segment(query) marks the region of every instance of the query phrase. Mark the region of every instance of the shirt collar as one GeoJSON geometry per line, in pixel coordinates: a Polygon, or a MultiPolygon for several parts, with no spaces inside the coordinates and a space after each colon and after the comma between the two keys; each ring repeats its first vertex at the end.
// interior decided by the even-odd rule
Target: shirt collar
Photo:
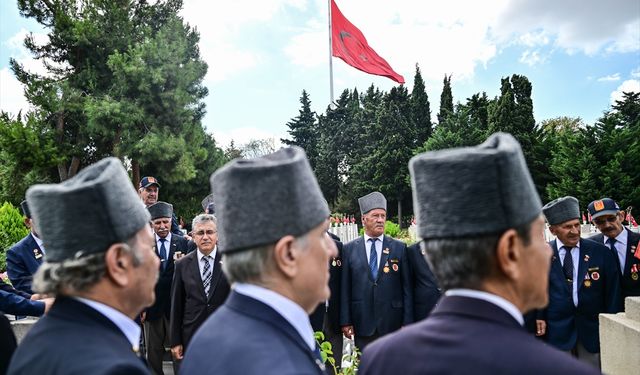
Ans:
{"type": "Polygon", "coordinates": [[[385,234],[381,234],[381,235],[377,237],[373,237],[369,236],[365,233],[364,235],[365,243],[367,243],[370,238],[376,238],[381,242],[379,243],[383,243],[384,235],[385,234]]]}
{"type": "MultiPolygon", "coordinates": [[[[168,244],[171,243],[171,237],[172,235],[170,231],[167,236],[164,238],[168,244]]],[[[156,243],[160,242],[161,238],[156,234],[154,234],[156,239],[156,243]]]]}
{"type": "Polygon", "coordinates": [[[522,312],[519,311],[515,305],[506,299],[497,295],[487,292],[469,289],[452,289],[445,292],[445,295],[450,296],[460,296],[479,299],[493,304],[501,308],[511,315],[521,326],[524,325],[524,320],[522,312]]]}
{"type": "Polygon", "coordinates": [[[115,324],[120,329],[131,344],[134,351],[139,350],[140,336],[141,330],[139,325],[121,312],[108,305],[89,299],[78,297],[73,297],[77,300],[89,306],[103,315],[115,324]]]}
{"type": "MultiPolygon", "coordinates": [[[[626,228],[623,228],[623,229],[619,235],[615,238],[617,242],[618,242],[624,245],[625,246],[627,245],[628,237],[628,233],[626,228]]],[[[605,236],[604,236],[605,238],[607,237],[605,236]]]]}
{"type": "MultiPolygon", "coordinates": [[[[564,246],[565,246],[559,238],[556,238],[556,243],[558,251],[564,246]]],[[[580,248],[580,239],[578,242],[575,247],[570,248],[570,250],[574,248],[580,248]]]]}
{"type": "MultiPolygon", "coordinates": [[[[197,257],[199,262],[201,262],[203,257],[205,256],[200,250],[198,247],[197,252],[197,257]]],[[[217,250],[217,244],[209,255],[212,259],[215,259],[217,250]]]]}
{"type": "Polygon", "coordinates": [[[44,251],[43,241],[41,239],[32,232],[31,231],[31,235],[34,239],[37,244],[44,253],[45,249],[44,251]]]}
{"type": "Polygon", "coordinates": [[[308,314],[296,303],[276,292],[257,285],[242,283],[235,283],[233,288],[236,292],[255,299],[271,307],[290,323],[310,348],[315,351],[316,343],[313,330],[310,323],[308,314]]]}

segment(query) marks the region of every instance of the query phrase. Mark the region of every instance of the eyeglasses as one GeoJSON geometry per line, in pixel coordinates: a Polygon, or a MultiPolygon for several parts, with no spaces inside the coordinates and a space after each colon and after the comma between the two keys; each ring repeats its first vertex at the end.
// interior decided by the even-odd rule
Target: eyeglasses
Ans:
{"type": "Polygon", "coordinates": [[[193,235],[198,236],[204,236],[205,234],[209,236],[211,236],[217,233],[217,231],[213,230],[209,230],[203,231],[205,230],[199,230],[201,231],[194,232],[193,235]]]}
{"type": "Polygon", "coordinates": [[[593,222],[597,225],[602,225],[606,223],[606,222],[611,223],[617,222],[616,221],[618,217],[617,215],[610,215],[612,216],[601,217],[594,219],[593,222]]]}

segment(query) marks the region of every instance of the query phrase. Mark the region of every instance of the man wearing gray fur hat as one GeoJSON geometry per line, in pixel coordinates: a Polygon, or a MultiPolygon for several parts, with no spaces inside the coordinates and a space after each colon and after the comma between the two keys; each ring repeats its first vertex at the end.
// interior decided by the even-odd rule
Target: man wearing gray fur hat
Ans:
{"type": "Polygon", "coordinates": [[[235,159],[211,175],[211,182],[219,224],[219,251],[223,254],[222,267],[233,289],[223,306],[213,313],[196,334],[187,350],[181,368],[182,374],[226,374],[233,375],[270,374],[322,374],[324,369],[308,316],[318,305],[329,298],[329,259],[337,254],[335,245],[327,233],[329,210],[303,150],[292,146],[257,159],[235,159]]]}
{"type": "Polygon", "coordinates": [[[384,234],[387,206],[386,198],[379,192],[373,192],[358,199],[364,228],[364,235],[344,245],[343,255],[341,301],[341,322],[343,334],[348,337],[355,337],[355,345],[362,350],[370,343],[381,336],[397,330],[402,326],[413,322],[413,308],[412,291],[405,244],[384,234]]]}
{"type": "Polygon", "coordinates": [[[38,224],[39,232],[47,249],[47,256],[34,278],[34,288],[39,292],[56,296],[56,301],[47,315],[35,324],[18,348],[10,364],[9,374],[149,374],[144,362],[137,354],[140,337],[140,329],[133,319],[146,307],[154,303],[154,288],[158,277],[159,261],[153,250],[154,241],[149,222],[150,216],[137,195],[121,162],[115,158],[107,158],[84,169],[74,177],[59,184],[32,186],[27,192],[27,201],[38,224]],[[73,232],[83,233],[82,237],[68,234],[73,232]]]}
{"type": "Polygon", "coordinates": [[[409,164],[418,232],[429,263],[441,286],[446,292],[429,316],[424,320],[374,342],[363,353],[359,374],[552,374],[597,374],[598,371],[543,343],[523,330],[523,313],[547,305],[547,283],[551,252],[544,239],[544,221],[541,211],[541,203],[527,168],[520,146],[512,136],[499,132],[479,146],[427,152],[413,157],[409,164]]]}
{"type": "Polygon", "coordinates": [[[619,275],[614,254],[601,243],[581,238],[580,211],[578,200],[570,196],[555,199],[543,207],[543,211],[549,225],[549,229],[557,238],[548,243],[554,251],[549,276],[549,305],[538,314],[538,318],[546,322],[546,339],[548,343],[575,356],[580,360],[600,368],[599,320],[597,316],[601,313],[616,313],[621,311],[621,294],[619,275]]]}

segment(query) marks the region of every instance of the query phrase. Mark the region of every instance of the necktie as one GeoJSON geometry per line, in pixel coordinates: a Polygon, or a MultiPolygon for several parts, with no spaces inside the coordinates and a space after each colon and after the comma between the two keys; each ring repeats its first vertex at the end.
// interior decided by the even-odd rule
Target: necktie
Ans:
{"type": "Polygon", "coordinates": [[[202,274],[203,285],[204,287],[205,295],[209,296],[209,292],[212,275],[211,265],[210,261],[211,257],[207,255],[202,258],[202,260],[204,263],[202,274]]]}
{"type": "Polygon", "coordinates": [[[369,241],[371,242],[370,251],[370,255],[369,266],[371,273],[373,279],[376,280],[377,276],[378,269],[377,258],[376,245],[375,247],[376,241],[379,239],[375,238],[370,238],[369,241]]]}
{"type": "Polygon", "coordinates": [[[615,248],[616,239],[614,238],[610,238],[606,241],[613,253],[615,257],[616,262],[615,262],[618,269],[622,274],[622,269],[620,263],[616,247],[615,248]]]}
{"type": "Polygon", "coordinates": [[[161,240],[160,238],[161,245],[159,251],[159,255],[161,259],[161,268],[164,270],[166,266],[166,263],[167,253],[165,245],[166,239],[162,238],[161,240]]]}
{"type": "Polygon", "coordinates": [[[571,249],[570,249],[566,247],[561,247],[565,249],[565,254],[563,264],[563,269],[566,280],[572,285],[573,283],[573,268],[574,270],[573,263],[571,253],[571,249]]]}

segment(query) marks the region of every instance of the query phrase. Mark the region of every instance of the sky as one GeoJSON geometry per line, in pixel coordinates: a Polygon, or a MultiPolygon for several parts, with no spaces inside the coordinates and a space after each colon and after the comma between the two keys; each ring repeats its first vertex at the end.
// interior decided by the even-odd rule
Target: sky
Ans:
{"type": "MultiPolygon", "coordinates": [[[[363,32],[371,47],[405,78],[408,89],[412,89],[416,63],[420,67],[426,86],[434,119],[438,109],[444,74],[451,74],[454,102],[462,102],[475,93],[485,91],[491,98],[499,94],[500,79],[514,74],[527,75],[533,86],[534,114],[537,122],[560,116],[581,117],[588,125],[596,121],[624,91],[640,92],[640,0],[458,0],[436,1],[406,0],[335,0],[343,15],[363,32]]],[[[313,111],[322,114],[330,103],[329,60],[328,0],[185,0],[181,16],[200,33],[200,52],[209,67],[204,83],[210,91],[205,101],[207,112],[202,123],[221,146],[226,147],[232,139],[237,146],[254,139],[284,138],[288,136],[286,123],[298,115],[302,90],[309,92],[313,111]]],[[[33,71],[44,72],[41,63],[33,60],[22,44],[25,35],[32,31],[38,40],[47,41],[47,31],[34,21],[20,17],[15,0],[1,0],[0,5],[0,109],[15,114],[30,107],[22,95],[23,89],[8,67],[11,56],[33,71]]],[[[370,75],[350,67],[337,58],[333,58],[334,93],[337,98],[344,89],[356,88],[361,92],[372,84],[384,91],[390,90],[396,83],[387,78],[370,75]]]]}

